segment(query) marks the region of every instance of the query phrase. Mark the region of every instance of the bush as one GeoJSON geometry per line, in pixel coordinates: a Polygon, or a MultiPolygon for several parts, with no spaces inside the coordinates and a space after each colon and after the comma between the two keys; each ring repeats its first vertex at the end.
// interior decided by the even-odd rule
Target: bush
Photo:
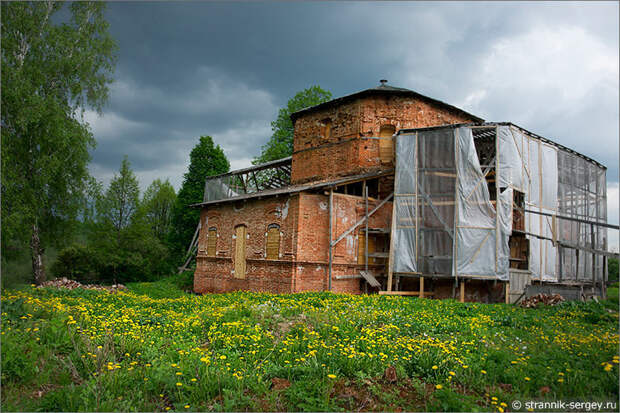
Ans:
{"type": "Polygon", "coordinates": [[[84,283],[96,283],[102,281],[101,274],[103,267],[102,261],[100,256],[95,249],[90,247],[76,244],[61,250],[56,260],[50,269],[52,274],[56,277],[64,277],[84,283]]]}
{"type": "Polygon", "coordinates": [[[610,258],[608,262],[608,280],[611,281],[618,281],[619,279],[619,262],[617,258],[610,258]]]}

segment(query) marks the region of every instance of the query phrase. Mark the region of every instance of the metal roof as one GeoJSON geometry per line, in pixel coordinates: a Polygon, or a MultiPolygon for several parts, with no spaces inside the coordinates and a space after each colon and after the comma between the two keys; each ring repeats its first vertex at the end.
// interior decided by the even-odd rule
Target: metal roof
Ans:
{"type": "Polygon", "coordinates": [[[497,126],[512,126],[517,128],[531,137],[551,145],[580,157],[606,170],[608,168],[599,162],[589,157],[563,145],[541,136],[529,131],[522,127],[511,122],[480,122],[478,123],[465,123],[445,125],[420,128],[416,128],[402,129],[397,132],[397,134],[407,134],[418,131],[448,128],[467,127],[476,126],[474,127],[486,126],[490,127],[497,126]]]}
{"type": "Polygon", "coordinates": [[[432,104],[440,106],[467,116],[476,122],[482,122],[485,120],[480,118],[457,107],[433,98],[426,96],[414,91],[404,88],[390,86],[382,82],[381,85],[328,101],[317,105],[302,109],[291,114],[290,117],[293,122],[302,115],[330,107],[342,104],[349,101],[368,96],[377,95],[395,95],[415,97],[432,104]]]}
{"type": "Polygon", "coordinates": [[[306,184],[292,185],[280,188],[272,189],[241,195],[234,197],[217,200],[203,202],[190,205],[190,207],[201,207],[209,205],[239,201],[251,199],[303,192],[304,191],[338,186],[363,180],[376,178],[382,176],[393,174],[395,170],[391,169],[378,172],[377,171],[330,180],[323,181],[306,184]]]}

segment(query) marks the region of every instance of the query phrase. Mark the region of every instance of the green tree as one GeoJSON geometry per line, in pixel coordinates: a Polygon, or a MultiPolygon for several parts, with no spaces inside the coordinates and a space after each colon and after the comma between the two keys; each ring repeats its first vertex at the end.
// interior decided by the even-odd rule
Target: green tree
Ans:
{"type": "MultiPolygon", "coordinates": [[[[140,203],[139,183],[125,155],[118,172],[111,181],[107,189],[96,206],[97,220],[93,225],[87,246],[76,246],[60,251],[59,264],[54,269],[56,273],[76,274],[74,275],[96,274],[96,279],[101,282],[113,281],[119,282],[152,280],[171,270],[168,250],[164,242],[157,238],[152,226],[152,211],[144,207],[155,205],[155,202],[140,203]],[[84,262],[83,256],[91,256],[91,260],[84,262]]],[[[154,201],[157,197],[156,185],[151,184],[145,196],[145,201],[154,201]]],[[[156,180],[165,191],[170,189],[174,198],[174,191],[169,183],[156,180]]]]}
{"type": "Polygon", "coordinates": [[[611,281],[618,281],[619,277],[619,262],[617,258],[610,258],[608,262],[608,279],[611,281]]]}
{"type": "Polygon", "coordinates": [[[77,218],[88,181],[89,150],[94,147],[95,141],[83,116],[84,110],[89,107],[100,112],[108,97],[108,87],[115,64],[116,45],[108,32],[108,25],[104,19],[105,4],[100,2],[74,2],[67,4],[60,2],[3,2],[1,10],[2,59],[1,134],[2,176],[2,248],[4,256],[19,252],[30,240],[30,252],[35,283],[40,283],[46,279],[43,258],[45,246],[53,240],[58,240],[77,218]],[[68,22],[56,23],[61,19],[53,18],[64,6],[68,12],[68,22]]]}
{"type": "Polygon", "coordinates": [[[160,179],[155,179],[145,191],[141,205],[142,213],[150,226],[153,234],[160,240],[164,241],[170,231],[172,215],[172,210],[176,200],[176,194],[174,189],[167,178],[164,182],[160,179]]]}
{"type": "Polygon", "coordinates": [[[200,210],[193,208],[189,208],[189,205],[201,202],[203,198],[205,181],[206,177],[228,172],[230,167],[229,162],[220,146],[215,144],[210,136],[201,136],[199,142],[192,150],[190,154],[190,163],[188,171],[184,176],[184,180],[173,209],[172,218],[172,227],[168,238],[170,247],[175,258],[180,260],[191,241],[200,217],[200,210]]]}
{"type": "Polygon", "coordinates": [[[301,91],[288,101],[286,106],[280,109],[276,120],[271,123],[273,134],[268,142],[261,148],[261,155],[257,157],[253,160],[253,164],[259,164],[291,156],[293,151],[293,142],[294,128],[290,116],[294,112],[331,100],[332,96],[331,92],[324,90],[319,86],[315,85],[301,91]]]}
{"type": "Polygon", "coordinates": [[[103,221],[109,224],[115,232],[119,238],[121,231],[129,227],[136,212],[140,204],[139,185],[138,181],[130,167],[130,163],[126,154],[120,166],[119,175],[115,174],[102,200],[102,204],[99,208],[103,221]]]}

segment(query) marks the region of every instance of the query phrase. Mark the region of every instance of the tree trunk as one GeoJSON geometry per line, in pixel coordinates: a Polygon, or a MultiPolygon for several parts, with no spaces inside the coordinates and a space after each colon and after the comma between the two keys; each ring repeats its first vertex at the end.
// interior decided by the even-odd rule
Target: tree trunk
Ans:
{"type": "Polygon", "coordinates": [[[41,246],[39,235],[39,230],[37,224],[35,223],[32,228],[31,249],[32,265],[35,282],[35,284],[39,285],[45,281],[46,277],[42,254],[43,254],[43,250],[41,246]]]}

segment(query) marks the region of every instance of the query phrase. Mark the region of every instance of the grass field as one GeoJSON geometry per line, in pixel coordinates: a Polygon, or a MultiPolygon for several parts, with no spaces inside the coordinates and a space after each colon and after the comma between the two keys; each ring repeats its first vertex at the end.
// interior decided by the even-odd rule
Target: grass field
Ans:
{"type": "Polygon", "coordinates": [[[317,293],[290,295],[239,293],[198,297],[178,290],[174,281],[133,284],[128,292],[115,293],[26,288],[2,292],[2,411],[106,411],[291,410],[295,411],[396,410],[510,411],[514,399],[607,401],[618,399],[618,312],[595,303],[567,303],[551,308],[523,309],[507,305],[461,304],[457,302],[381,296],[358,296],[317,293]]]}

